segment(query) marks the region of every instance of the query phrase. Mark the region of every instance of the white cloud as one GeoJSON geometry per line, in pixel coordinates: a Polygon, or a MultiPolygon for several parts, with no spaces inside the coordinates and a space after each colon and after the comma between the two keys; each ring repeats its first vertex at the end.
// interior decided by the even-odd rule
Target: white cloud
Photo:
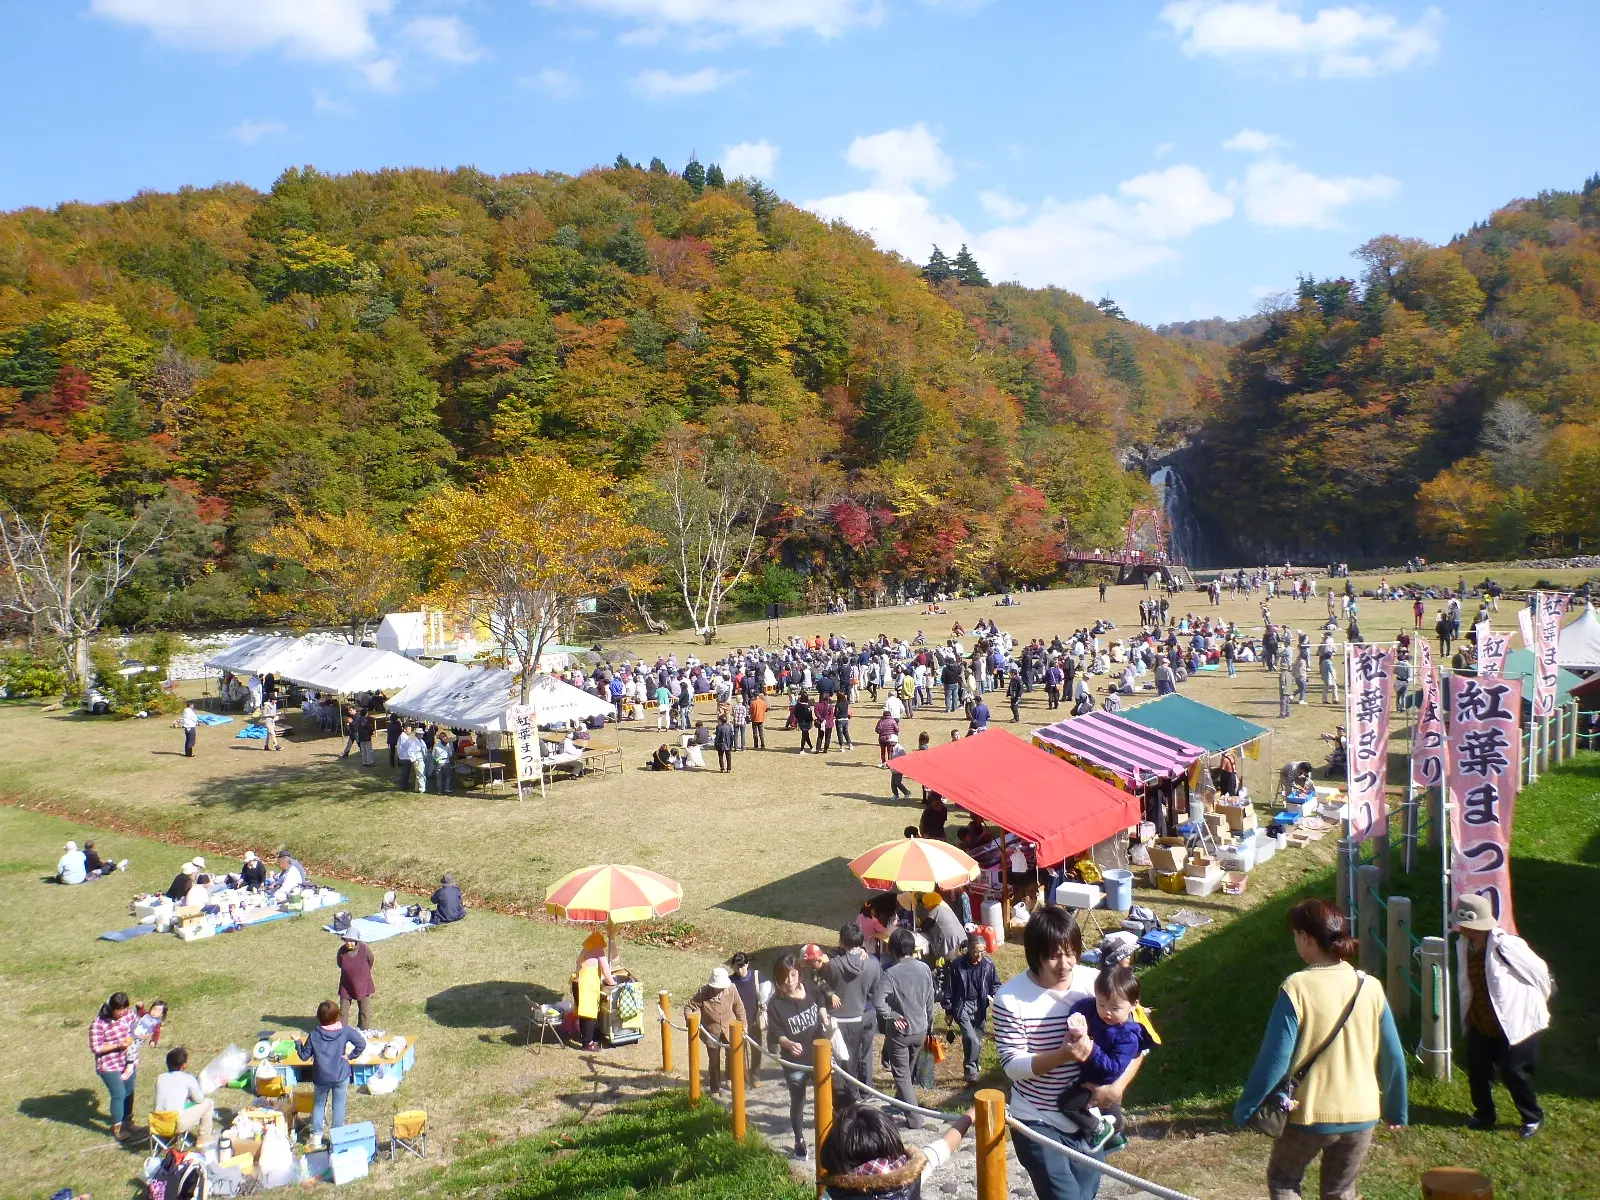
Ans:
{"type": "Polygon", "coordinates": [[[581,94],[582,88],[580,80],[568,70],[553,68],[541,69],[535,76],[521,78],[518,85],[543,91],[555,99],[564,100],[573,98],[581,94]]]}
{"type": "Polygon", "coordinates": [[[1401,69],[1433,55],[1438,50],[1442,13],[1431,6],[1415,24],[1406,25],[1393,15],[1349,6],[1319,9],[1308,21],[1283,0],[1174,0],[1162,9],[1161,18],[1182,39],[1183,54],[1241,61],[1279,61],[1299,73],[1311,72],[1326,77],[1370,76],[1382,71],[1401,69]]]}
{"type": "Polygon", "coordinates": [[[1242,184],[1236,188],[1248,218],[1257,224],[1270,227],[1304,227],[1324,229],[1337,227],[1337,211],[1357,201],[1388,198],[1398,193],[1401,185],[1392,178],[1379,174],[1362,177],[1320,177],[1295,165],[1267,157],[1251,165],[1242,184]]]}
{"type": "Polygon", "coordinates": [[[846,161],[853,167],[872,173],[876,188],[889,189],[917,185],[938,188],[949,182],[955,175],[954,164],[925,125],[919,123],[911,127],[855,138],[846,152],[846,161]]]}
{"type": "Polygon", "coordinates": [[[806,31],[831,39],[859,26],[876,26],[883,20],[884,0],[548,0],[638,22],[646,31],[683,30],[707,37],[738,35],[771,42],[791,33],[806,31]]]}
{"type": "Polygon", "coordinates": [[[445,62],[463,65],[473,62],[484,56],[485,52],[476,42],[471,30],[456,16],[418,17],[408,22],[403,29],[404,36],[419,50],[445,62]]]}
{"type": "Polygon", "coordinates": [[[1178,256],[1172,244],[1202,227],[1230,218],[1234,201],[1213,189],[1203,172],[1191,165],[1176,165],[1120,183],[1116,195],[1101,194],[1067,204],[1048,197],[1032,209],[998,192],[980,193],[980,201],[1001,223],[985,230],[970,230],[954,217],[937,212],[927,192],[952,180],[955,168],[934,137],[921,125],[854,140],[846,157],[851,164],[874,175],[871,187],[812,201],[806,207],[829,219],[841,220],[871,233],[882,245],[920,263],[936,243],[948,249],[967,243],[993,279],[1015,279],[1030,285],[1057,284],[1090,293],[1114,281],[1141,273],[1178,256]]]}
{"type": "Polygon", "coordinates": [[[313,92],[313,98],[315,111],[345,116],[352,116],[356,114],[354,108],[346,102],[334,98],[320,88],[313,92]]]}
{"type": "Polygon", "coordinates": [[[266,137],[276,137],[287,133],[288,127],[284,122],[277,120],[256,120],[246,119],[229,129],[228,135],[246,146],[253,146],[266,137]]]}
{"type": "Polygon", "coordinates": [[[375,60],[361,65],[359,69],[368,86],[379,92],[393,92],[398,90],[398,78],[399,61],[392,57],[375,60]]]}
{"type": "Polygon", "coordinates": [[[1244,127],[1235,135],[1222,143],[1224,149],[1260,154],[1283,144],[1283,139],[1276,135],[1244,127]]]}
{"type": "Polygon", "coordinates": [[[642,71],[635,77],[634,84],[637,91],[648,99],[655,101],[670,100],[712,92],[744,76],[744,71],[723,71],[716,68],[706,67],[691,73],[679,75],[660,69],[649,69],[642,71]]]}
{"type": "Polygon", "coordinates": [[[1003,192],[995,190],[986,190],[979,193],[979,200],[985,210],[992,215],[1004,220],[1016,220],[1027,214],[1029,206],[1025,203],[1013,199],[1003,192]]]}
{"type": "Polygon", "coordinates": [[[1176,144],[1170,141],[1159,143],[1156,147],[1154,152],[1156,157],[1164,157],[1174,149],[1176,144]]]}
{"type": "Polygon", "coordinates": [[[163,40],[200,49],[243,53],[278,46],[299,57],[328,61],[358,61],[374,54],[378,45],[371,26],[372,18],[389,14],[394,0],[91,0],[91,9],[98,15],[147,29],[163,40]]]}
{"type": "Polygon", "coordinates": [[[769,181],[773,178],[780,149],[763,139],[755,142],[746,142],[724,147],[721,162],[727,177],[732,178],[746,177],[769,181]]]}

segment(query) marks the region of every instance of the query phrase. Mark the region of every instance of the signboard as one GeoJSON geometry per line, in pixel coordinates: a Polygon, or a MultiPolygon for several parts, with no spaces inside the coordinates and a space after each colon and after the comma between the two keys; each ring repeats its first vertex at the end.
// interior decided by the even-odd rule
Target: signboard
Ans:
{"type": "Polygon", "coordinates": [[[511,736],[517,777],[520,791],[522,781],[539,779],[541,775],[541,747],[535,710],[530,706],[517,704],[511,707],[506,714],[511,736]]]}
{"type": "Polygon", "coordinates": [[[1419,663],[1421,694],[1418,719],[1412,745],[1412,778],[1423,788],[1439,787],[1444,781],[1446,763],[1445,738],[1441,691],[1438,673],[1431,660],[1431,652],[1427,643],[1419,641],[1419,663]]]}
{"type": "Polygon", "coordinates": [[[1386,794],[1390,706],[1392,702],[1394,650],[1364,644],[1348,647],[1347,672],[1348,739],[1347,770],[1351,838],[1360,843],[1372,837],[1388,835],[1386,794]]]}
{"type": "Polygon", "coordinates": [[[1486,897],[1501,927],[1514,934],[1509,854],[1519,773],[1521,683],[1514,680],[1482,680],[1458,675],[1453,681],[1449,703],[1448,787],[1451,797],[1452,889],[1455,896],[1477,894],[1486,897]]]}
{"type": "Polygon", "coordinates": [[[1480,678],[1500,678],[1503,673],[1504,663],[1510,648],[1511,633],[1493,631],[1486,620],[1475,627],[1477,638],[1477,673],[1480,678]]]}
{"type": "Polygon", "coordinates": [[[1534,720],[1545,720],[1554,714],[1558,685],[1558,648],[1561,618],[1560,596],[1543,593],[1534,593],[1539,606],[1533,617],[1537,644],[1535,648],[1535,684],[1532,711],[1534,720]]]}

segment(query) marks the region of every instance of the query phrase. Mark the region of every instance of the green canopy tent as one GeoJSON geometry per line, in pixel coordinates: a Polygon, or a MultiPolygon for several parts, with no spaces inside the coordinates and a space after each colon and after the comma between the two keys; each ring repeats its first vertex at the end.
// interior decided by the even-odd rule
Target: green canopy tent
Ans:
{"type": "MultiPolygon", "coordinates": [[[[1174,693],[1129,709],[1120,710],[1119,715],[1130,721],[1205,749],[1208,756],[1243,747],[1270,734],[1271,730],[1179,694],[1174,693]]],[[[1274,756],[1268,755],[1268,780],[1272,779],[1276,769],[1274,756]]]]}

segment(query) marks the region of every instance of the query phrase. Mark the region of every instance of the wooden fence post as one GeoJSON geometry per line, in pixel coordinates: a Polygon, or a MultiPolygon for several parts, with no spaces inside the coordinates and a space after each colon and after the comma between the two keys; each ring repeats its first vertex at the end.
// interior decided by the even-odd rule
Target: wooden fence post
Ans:
{"type": "Polygon", "coordinates": [[[729,1038],[728,1070],[730,1079],[732,1103],[732,1132],[736,1141],[744,1141],[746,1133],[745,1025],[737,1020],[730,1023],[729,1038]]]}
{"type": "Polygon", "coordinates": [[[698,1012],[688,1012],[686,1016],[687,1032],[687,1061],[689,1096],[690,1104],[699,1104],[701,1097],[700,1059],[702,1046],[700,1038],[700,1017],[698,1012]]]}
{"type": "Polygon", "coordinates": [[[1388,902],[1386,938],[1388,947],[1387,956],[1386,989],[1389,1006],[1396,1020],[1408,1018],[1410,1010],[1412,947],[1410,934],[1412,901],[1407,897],[1391,896],[1388,902]]]}
{"type": "Polygon", "coordinates": [[[1008,1194],[1006,1141],[1007,1135],[1005,1093],[996,1089],[984,1089],[976,1092],[974,1129],[977,1170],[977,1200],[1005,1200],[1008,1194]]]}
{"type": "Polygon", "coordinates": [[[1422,1023],[1419,1056],[1429,1076],[1436,1079],[1446,1079],[1449,1063],[1449,1033],[1444,1015],[1448,1007],[1448,998],[1444,994],[1446,940],[1442,937],[1430,936],[1423,939],[1421,959],[1422,1023]]]}
{"type": "Polygon", "coordinates": [[[1378,866],[1368,864],[1357,868],[1355,908],[1357,913],[1360,969],[1370,975],[1379,974],[1382,962],[1382,951],[1378,943],[1381,909],[1379,901],[1380,873],[1378,866]]]}
{"type": "Polygon", "coordinates": [[[672,1038],[672,1028],[670,1024],[671,1002],[671,993],[666,990],[661,990],[658,999],[661,1010],[660,1030],[661,1036],[662,1069],[664,1074],[670,1074],[673,1069],[672,1038]]]}
{"type": "Polygon", "coordinates": [[[825,1173],[821,1163],[821,1149],[833,1125],[833,1072],[831,1040],[826,1038],[814,1039],[814,1096],[816,1173],[819,1197],[824,1187],[825,1173]]]}

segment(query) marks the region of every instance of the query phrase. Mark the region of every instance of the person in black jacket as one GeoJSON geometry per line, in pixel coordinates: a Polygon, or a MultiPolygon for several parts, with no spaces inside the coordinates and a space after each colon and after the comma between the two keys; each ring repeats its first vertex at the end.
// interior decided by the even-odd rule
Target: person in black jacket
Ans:
{"type": "Polygon", "coordinates": [[[800,733],[800,754],[813,753],[812,730],[815,720],[814,709],[806,693],[801,691],[792,706],[792,718],[800,733]]]}
{"type": "Polygon", "coordinates": [[[240,877],[243,887],[259,891],[264,889],[266,881],[266,866],[253,851],[247,851],[243,859],[240,872],[240,877]]]}
{"type": "Polygon", "coordinates": [[[967,1082],[974,1082],[978,1079],[984,1028],[991,999],[1000,986],[996,968],[986,953],[986,944],[981,936],[975,934],[968,936],[965,954],[951,965],[948,972],[949,989],[946,1010],[948,1016],[960,1028],[963,1046],[964,1076],[967,1082]]]}
{"type": "Polygon", "coordinates": [[[713,743],[721,773],[729,773],[732,769],[733,752],[736,740],[734,730],[726,716],[719,716],[718,723],[713,735],[713,743]]]}
{"type": "Polygon", "coordinates": [[[430,898],[434,908],[430,916],[430,924],[437,925],[456,922],[464,918],[465,913],[462,895],[453,875],[446,873],[441,880],[441,885],[430,898]]]}

